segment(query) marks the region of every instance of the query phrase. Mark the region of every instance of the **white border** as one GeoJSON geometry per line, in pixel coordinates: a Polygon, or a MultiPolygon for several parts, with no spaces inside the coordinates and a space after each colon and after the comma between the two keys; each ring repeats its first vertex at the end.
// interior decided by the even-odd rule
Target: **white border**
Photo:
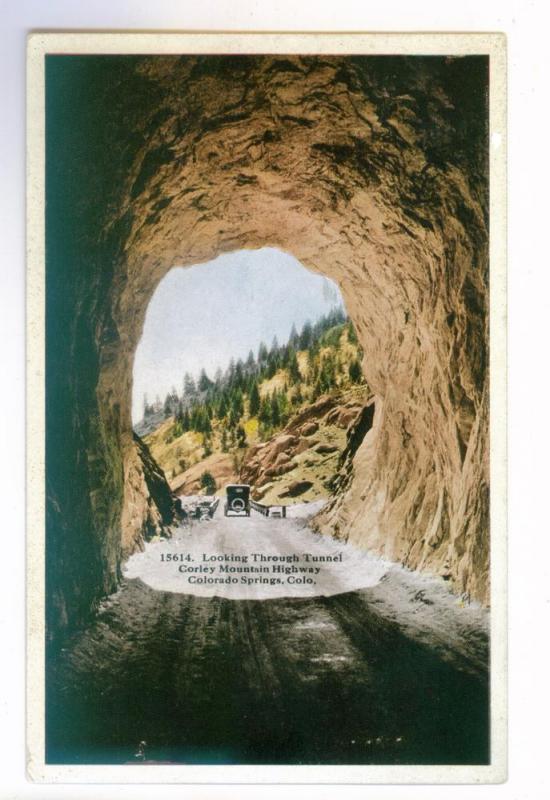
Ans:
{"type": "Polygon", "coordinates": [[[397,33],[279,34],[166,33],[158,34],[90,33],[37,33],[29,36],[27,129],[28,137],[28,267],[27,428],[28,432],[27,487],[27,638],[28,772],[31,779],[42,782],[95,783],[293,783],[500,783],[506,779],[506,539],[506,348],[506,237],[505,233],[506,45],[503,34],[401,34],[397,33]],[[65,766],[44,764],[44,479],[44,54],[49,53],[242,53],[466,55],[487,53],[491,60],[490,156],[491,180],[491,528],[492,627],[491,692],[492,763],[488,766],[159,766],[65,766]]]}

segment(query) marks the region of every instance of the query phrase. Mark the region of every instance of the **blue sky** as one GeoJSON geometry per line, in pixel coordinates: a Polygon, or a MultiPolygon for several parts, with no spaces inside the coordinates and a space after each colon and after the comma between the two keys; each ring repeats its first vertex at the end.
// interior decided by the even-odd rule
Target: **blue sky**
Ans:
{"type": "Polygon", "coordinates": [[[245,359],[250,349],[256,353],[262,339],[269,346],[275,334],[281,342],[286,341],[294,322],[299,330],[307,319],[313,321],[336,305],[342,304],[340,292],[333,282],[304,268],[294,257],[275,249],[265,248],[260,250],[240,251],[221,256],[210,262],[186,268],[173,268],[159,284],[148,307],[143,334],[135,355],[132,416],[135,423],[142,417],[144,392],[152,402],[157,394],[163,399],[173,385],[181,392],[183,375],[187,371],[196,376],[203,366],[211,376],[219,366],[224,370],[232,357],[245,359]]]}

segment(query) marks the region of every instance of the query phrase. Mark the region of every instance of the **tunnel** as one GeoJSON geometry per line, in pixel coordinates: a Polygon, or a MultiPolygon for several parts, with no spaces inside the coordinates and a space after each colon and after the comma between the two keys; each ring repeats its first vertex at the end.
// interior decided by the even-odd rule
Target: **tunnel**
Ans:
{"type": "Polygon", "coordinates": [[[274,247],[292,255],[309,269],[332,279],[339,287],[363,351],[363,373],[376,399],[362,438],[356,443],[348,481],[316,519],[318,529],[410,567],[444,576],[456,590],[488,604],[489,591],[488,362],[488,206],[487,143],[488,61],[487,57],[293,56],[51,56],[46,57],[47,587],[48,635],[51,641],[88,618],[103,597],[117,588],[123,560],[142,545],[149,496],[142,457],[131,430],[132,360],[142,332],[147,306],[161,279],[175,266],[192,266],[236,250],[274,247]]]}

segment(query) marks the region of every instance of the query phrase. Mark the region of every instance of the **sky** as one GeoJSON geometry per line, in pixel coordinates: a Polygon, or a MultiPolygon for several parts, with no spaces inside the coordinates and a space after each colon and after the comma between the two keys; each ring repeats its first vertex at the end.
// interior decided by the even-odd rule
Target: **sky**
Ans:
{"type": "Polygon", "coordinates": [[[220,256],[213,261],[185,268],[173,268],[158,285],[147,310],[143,334],[137,349],[134,362],[132,415],[134,424],[142,418],[144,393],[151,403],[158,394],[162,400],[174,385],[180,394],[184,372],[190,372],[195,378],[203,366],[211,378],[218,367],[225,369],[232,357],[246,359],[251,348],[256,355],[261,340],[269,346],[276,335],[281,344],[287,340],[293,323],[299,329],[308,319],[314,321],[335,306],[344,305],[335,282],[308,270],[292,256],[272,248],[259,250],[244,250],[220,256]]]}

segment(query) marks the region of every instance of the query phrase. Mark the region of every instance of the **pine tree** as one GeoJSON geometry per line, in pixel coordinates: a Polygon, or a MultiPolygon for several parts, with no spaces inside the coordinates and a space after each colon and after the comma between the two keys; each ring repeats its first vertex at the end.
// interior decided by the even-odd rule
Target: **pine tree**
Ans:
{"type": "Polygon", "coordinates": [[[336,378],[334,362],[332,355],[328,354],[323,358],[320,370],[319,379],[322,390],[324,392],[330,391],[336,384],[336,378]]]}
{"type": "Polygon", "coordinates": [[[240,388],[234,390],[231,407],[233,412],[237,419],[240,419],[244,412],[244,401],[242,392],[240,388]]]}
{"type": "Polygon", "coordinates": [[[218,407],[217,411],[217,415],[218,419],[222,419],[226,417],[228,412],[228,405],[226,392],[224,391],[221,396],[218,407]]]}
{"type": "Polygon", "coordinates": [[[358,383],[362,382],[363,378],[362,372],[361,365],[358,359],[354,359],[351,363],[349,367],[349,377],[352,383],[358,383]]]}
{"type": "Polygon", "coordinates": [[[228,424],[229,427],[233,432],[240,418],[240,417],[235,409],[234,405],[232,405],[229,415],[228,424]]]}
{"type": "Polygon", "coordinates": [[[276,392],[273,392],[271,400],[271,421],[274,427],[276,427],[280,425],[281,418],[280,413],[279,400],[276,392]]]}
{"type": "Polygon", "coordinates": [[[293,405],[297,406],[301,404],[303,402],[303,398],[300,385],[299,383],[294,394],[292,400],[293,405]]]}
{"type": "Polygon", "coordinates": [[[278,401],[278,406],[279,412],[280,424],[285,424],[290,416],[290,406],[286,390],[279,392],[278,401]]]}
{"type": "Polygon", "coordinates": [[[203,435],[203,458],[206,458],[212,454],[212,443],[210,435],[207,431],[203,435]]]}
{"type": "Polygon", "coordinates": [[[258,414],[260,406],[260,397],[259,392],[258,385],[255,380],[250,391],[249,400],[249,412],[250,416],[255,416],[258,414]]]}
{"type": "Polygon", "coordinates": [[[300,334],[299,341],[299,348],[302,350],[308,349],[312,343],[313,337],[313,332],[311,322],[307,321],[304,325],[300,334]]]}
{"type": "Polygon", "coordinates": [[[307,382],[314,385],[317,380],[319,371],[318,360],[315,354],[311,348],[308,352],[308,367],[307,382]]]}
{"type": "Polygon", "coordinates": [[[227,453],[228,451],[227,430],[225,426],[222,428],[221,439],[221,450],[223,453],[227,453]]]}
{"type": "Polygon", "coordinates": [[[297,357],[296,352],[293,347],[289,348],[288,365],[289,378],[291,383],[294,384],[299,383],[302,379],[300,371],[297,357]]]}
{"type": "Polygon", "coordinates": [[[285,369],[288,365],[288,361],[290,349],[288,345],[282,345],[279,349],[279,367],[285,369]]]}
{"type": "Polygon", "coordinates": [[[236,443],[238,448],[244,448],[247,444],[245,428],[241,425],[236,428],[236,443]]]}
{"type": "Polygon", "coordinates": [[[201,370],[199,379],[198,383],[198,387],[199,391],[204,392],[208,391],[212,386],[212,382],[209,378],[204,368],[201,370]]]}
{"type": "Polygon", "coordinates": [[[269,380],[274,376],[277,370],[277,363],[276,356],[270,353],[266,369],[266,376],[269,380]]]}
{"type": "Polygon", "coordinates": [[[262,341],[259,346],[258,355],[258,363],[260,367],[264,365],[267,359],[268,355],[268,350],[266,344],[262,341]]]}
{"type": "Polygon", "coordinates": [[[186,398],[192,398],[196,393],[196,387],[194,379],[190,373],[186,372],[184,376],[183,393],[186,398]]]}
{"type": "Polygon", "coordinates": [[[256,364],[254,354],[252,350],[250,350],[245,364],[247,373],[252,374],[255,370],[256,364]]]}
{"type": "Polygon", "coordinates": [[[262,424],[267,425],[271,422],[271,401],[266,397],[261,399],[258,415],[259,420],[262,424]]]}
{"type": "Polygon", "coordinates": [[[319,380],[316,380],[316,381],[313,387],[311,399],[313,401],[319,398],[322,394],[322,388],[321,384],[319,380]]]}
{"type": "Polygon", "coordinates": [[[244,365],[242,359],[239,359],[235,365],[235,369],[233,381],[234,385],[240,389],[241,389],[243,385],[244,375],[244,365]]]}

